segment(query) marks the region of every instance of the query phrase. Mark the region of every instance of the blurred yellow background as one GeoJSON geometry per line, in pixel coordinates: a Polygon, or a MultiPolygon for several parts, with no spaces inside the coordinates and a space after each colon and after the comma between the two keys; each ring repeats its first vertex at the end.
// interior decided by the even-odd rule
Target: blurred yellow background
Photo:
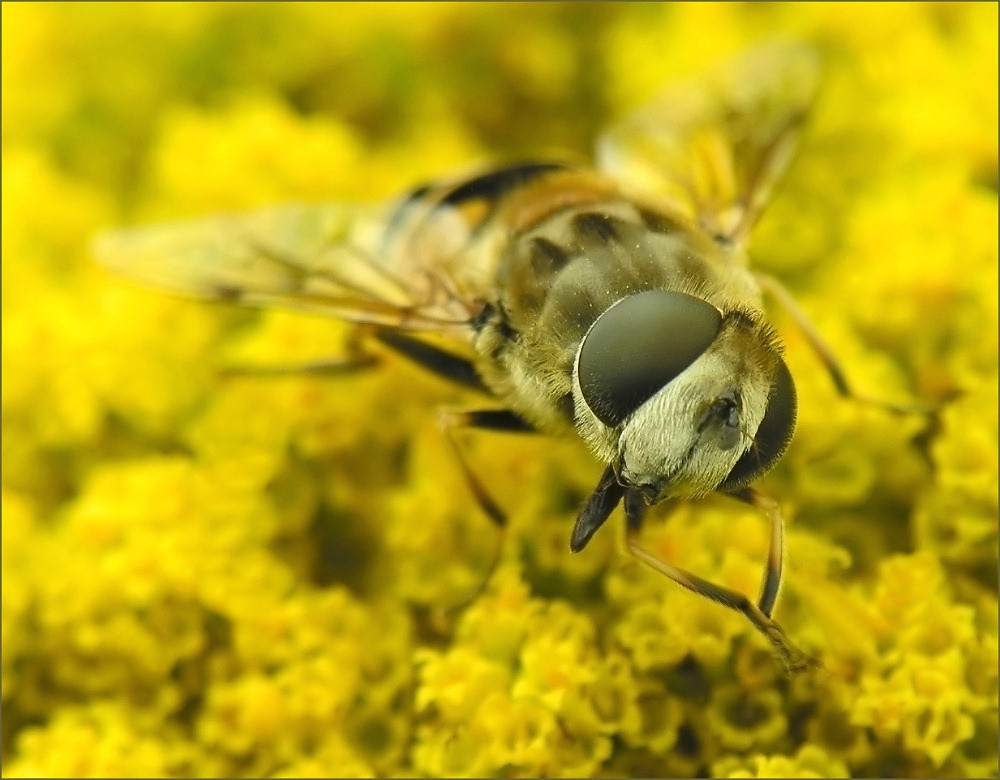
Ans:
{"type": "MultiPolygon", "coordinates": [[[[3,4],[2,748],[5,776],[635,776],[997,776],[997,6],[993,4],[3,4]],[[761,484],[790,517],[786,587],[776,615],[790,635],[823,658],[822,672],[790,681],[745,620],[643,571],[618,549],[616,521],[576,557],[567,550],[572,518],[601,470],[577,444],[502,436],[469,437],[471,458],[512,516],[498,573],[472,602],[498,538],[474,504],[435,422],[435,407],[463,403],[463,393],[398,362],[352,378],[219,379],[219,368],[236,363],[284,363],[338,354],[346,329],[321,319],[189,302],[136,288],[95,267],[86,249],[93,234],[110,226],[300,200],[377,201],[456,167],[550,154],[587,159],[600,129],[677,77],[689,76],[775,34],[813,41],[826,61],[824,88],[796,159],[750,245],[757,264],[783,278],[837,352],[858,389],[883,398],[949,401],[931,423],[843,401],[787,319],[776,315],[800,392],[800,423],[788,455],[761,484]]],[[[705,576],[755,593],[767,544],[764,519],[723,498],[655,514],[644,536],[650,549],[705,576]]]]}

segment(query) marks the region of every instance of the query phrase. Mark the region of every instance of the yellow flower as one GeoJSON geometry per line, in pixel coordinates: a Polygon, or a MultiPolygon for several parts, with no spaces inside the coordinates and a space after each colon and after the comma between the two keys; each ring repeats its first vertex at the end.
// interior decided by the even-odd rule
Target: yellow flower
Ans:
{"type": "MultiPolygon", "coordinates": [[[[988,776],[997,774],[997,5],[989,4],[789,4],[548,4],[495,4],[3,4],[2,421],[4,773],[13,776],[849,776],[988,776]],[[384,354],[378,371],[336,378],[224,376],[226,367],[304,362],[344,354],[349,328],[319,319],[182,301],[114,279],[91,261],[87,244],[98,231],[135,220],[187,218],[274,201],[381,202],[424,180],[475,164],[543,155],[585,159],[599,130],[671,82],[775,34],[812,41],[824,58],[824,85],[792,166],[752,238],[754,265],[785,280],[863,395],[943,404],[932,417],[895,415],[839,397],[799,331],[775,310],[800,397],[796,440],[760,488],[780,501],[788,520],[786,582],[774,616],[824,667],[789,681],[764,641],[741,617],[658,576],[623,554],[618,515],[576,556],[567,549],[574,515],[601,469],[575,444],[532,437],[462,436],[469,462],[510,515],[503,534],[481,517],[435,419],[434,407],[483,403],[384,354]]],[[[657,556],[754,597],[769,543],[766,521],[743,505],[717,498],[649,514],[641,542],[657,556]]]]}

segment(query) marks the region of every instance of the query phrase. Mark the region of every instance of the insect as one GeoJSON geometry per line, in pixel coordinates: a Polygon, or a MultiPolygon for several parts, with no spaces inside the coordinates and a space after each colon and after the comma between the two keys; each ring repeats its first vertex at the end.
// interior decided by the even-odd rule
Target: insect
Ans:
{"type": "Polygon", "coordinates": [[[748,268],[747,239],[789,157],[818,85],[817,54],[798,42],[775,42],[748,53],[695,82],[677,84],[601,137],[595,171],[557,162],[528,162],[420,187],[383,210],[332,204],[306,205],[110,233],[99,240],[95,251],[104,264],[145,282],[201,297],[265,306],[278,305],[328,314],[359,325],[361,332],[444,377],[488,393],[495,404],[453,415],[452,424],[475,428],[577,433],[606,467],[572,527],[570,548],[579,552],[620,504],[624,505],[629,551],[672,581],[744,614],[770,641],[793,672],[813,664],[772,618],[782,579],[783,523],[778,506],[749,485],[772,467],[790,442],[796,421],[796,390],[777,334],[766,320],[761,294],[772,291],[800,323],[845,396],[851,393],[836,363],[780,285],[748,268]],[[759,597],[755,600],[659,559],[643,548],[638,537],[646,507],[668,498],[694,499],[718,491],[759,508],[771,521],[770,549],[759,597]]]}

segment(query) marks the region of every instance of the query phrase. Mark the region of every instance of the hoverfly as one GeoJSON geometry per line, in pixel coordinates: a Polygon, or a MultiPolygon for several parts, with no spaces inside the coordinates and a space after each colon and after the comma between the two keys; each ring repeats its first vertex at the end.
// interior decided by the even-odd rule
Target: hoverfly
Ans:
{"type": "Polygon", "coordinates": [[[619,504],[624,504],[629,550],[640,560],[682,586],[742,613],[773,643],[792,672],[812,664],[772,619],[782,577],[783,520],[777,505],[749,485],[773,466],[789,444],[796,421],[796,390],[777,334],[766,320],[761,293],[772,291],[803,327],[844,395],[851,394],[833,359],[778,283],[749,269],[745,244],[773,185],[785,168],[818,86],[819,60],[809,46],[781,41],[750,52],[695,82],[678,84],[601,137],[596,171],[555,162],[529,162],[419,187],[385,209],[369,210],[337,204],[287,206],[260,212],[121,231],[100,238],[94,251],[107,266],[154,285],[202,297],[262,306],[279,305],[328,314],[356,324],[368,335],[437,374],[492,395],[496,407],[460,413],[452,422],[469,427],[558,433],[575,430],[605,467],[570,534],[570,548],[578,553],[619,504]],[[641,547],[638,536],[645,508],[667,498],[693,499],[718,491],[760,508],[771,521],[770,551],[757,601],[662,561],[641,547]]]}

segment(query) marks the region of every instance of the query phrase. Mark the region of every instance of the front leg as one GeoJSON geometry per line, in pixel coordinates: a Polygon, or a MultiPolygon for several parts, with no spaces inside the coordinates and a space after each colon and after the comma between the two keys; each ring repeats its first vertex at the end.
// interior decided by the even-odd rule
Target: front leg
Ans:
{"type": "Polygon", "coordinates": [[[448,351],[401,330],[360,326],[352,330],[345,344],[345,355],[333,358],[294,364],[255,366],[236,365],[223,368],[222,376],[268,377],[306,375],[323,376],[339,376],[378,366],[381,358],[366,345],[368,338],[377,341],[394,352],[439,377],[485,394],[492,395],[479,376],[471,360],[448,351]]]}
{"type": "Polygon", "coordinates": [[[933,407],[916,403],[908,404],[890,402],[859,393],[852,388],[841,365],[830,346],[824,341],[805,313],[788,290],[775,278],[767,274],[755,273],[754,276],[763,291],[773,296],[789,315],[799,328],[806,340],[829,374],[834,385],[840,395],[858,402],[877,406],[896,414],[931,414],[937,410],[933,407]]]}
{"type": "Polygon", "coordinates": [[[737,591],[712,582],[662,560],[646,550],[638,542],[645,509],[639,490],[625,490],[627,542],[629,552],[651,568],[691,591],[741,613],[748,618],[757,630],[764,634],[780,654],[789,672],[794,674],[816,666],[818,662],[795,646],[771,616],[780,589],[781,573],[783,526],[780,512],[776,503],[748,487],[731,495],[764,511],[771,519],[771,542],[767,566],[760,596],[757,603],[737,591]]]}
{"type": "Polygon", "coordinates": [[[765,571],[757,606],[769,618],[772,613],[781,589],[784,557],[784,524],[783,517],[777,502],[749,487],[727,494],[754,507],[763,513],[770,521],[770,538],[768,556],[765,571]]]}
{"type": "Polygon", "coordinates": [[[472,361],[468,359],[421,340],[403,331],[379,328],[373,334],[376,340],[405,358],[440,377],[480,392],[493,395],[483,383],[472,361]]]}
{"type": "Polygon", "coordinates": [[[507,516],[485,487],[482,481],[471,468],[454,432],[458,428],[465,428],[514,433],[532,433],[536,432],[533,426],[510,409],[470,409],[466,410],[440,410],[438,418],[438,422],[456,457],[465,479],[479,506],[491,521],[500,529],[506,528],[507,516]]]}
{"type": "Polygon", "coordinates": [[[509,409],[468,409],[464,410],[443,410],[439,412],[438,422],[456,458],[465,480],[479,507],[499,531],[493,557],[479,588],[461,603],[467,603],[484,589],[499,565],[507,526],[507,515],[472,468],[454,433],[456,428],[465,428],[514,433],[532,433],[536,431],[529,423],[509,409]]]}

